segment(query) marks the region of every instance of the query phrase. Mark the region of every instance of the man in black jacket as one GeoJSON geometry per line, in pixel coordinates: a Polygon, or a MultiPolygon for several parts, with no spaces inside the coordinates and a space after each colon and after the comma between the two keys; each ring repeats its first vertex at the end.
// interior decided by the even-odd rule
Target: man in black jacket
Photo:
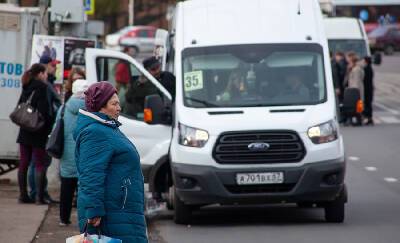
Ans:
{"type": "Polygon", "coordinates": [[[156,57],[151,57],[144,60],[143,63],[144,68],[158,80],[163,86],[171,95],[173,100],[174,100],[175,96],[175,84],[176,80],[175,76],[171,73],[166,71],[161,71],[161,64],[157,59],[156,57]]]}

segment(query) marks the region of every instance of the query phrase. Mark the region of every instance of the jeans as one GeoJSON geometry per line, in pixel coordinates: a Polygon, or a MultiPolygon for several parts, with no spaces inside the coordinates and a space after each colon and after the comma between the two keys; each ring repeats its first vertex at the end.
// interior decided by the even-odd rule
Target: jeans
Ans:
{"type": "MultiPolygon", "coordinates": [[[[28,181],[30,189],[29,196],[34,199],[36,196],[35,176],[35,164],[33,160],[30,164],[28,172],[28,181]]],[[[51,161],[51,156],[50,158],[47,154],[46,156],[47,162],[46,161],[45,167],[44,169],[46,170],[45,187],[44,197],[47,199],[49,199],[50,198],[47,187],[48,187],[47,172],[47,170],[50,165],[51,161]]]]}

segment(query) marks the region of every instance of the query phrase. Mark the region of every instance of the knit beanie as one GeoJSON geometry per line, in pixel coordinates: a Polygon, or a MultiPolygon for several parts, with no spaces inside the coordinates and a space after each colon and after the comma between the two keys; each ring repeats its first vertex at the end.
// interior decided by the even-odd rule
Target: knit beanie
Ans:
{"type": "Polygon", "coordinates": [[[86,95],[85,98],[85,103],[87,111],[92,112],[98,112],[101,108],[105,106],[109,100],[117,91],[110,83],[105,81],[103,81],[92,84],[84,94],[86,95]]]}

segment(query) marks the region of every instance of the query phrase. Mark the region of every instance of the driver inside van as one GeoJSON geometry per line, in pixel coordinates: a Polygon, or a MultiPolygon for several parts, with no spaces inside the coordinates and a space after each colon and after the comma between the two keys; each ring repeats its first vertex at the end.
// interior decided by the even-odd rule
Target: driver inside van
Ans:
{"type": "Polygon", "coordinates": [[[308,101],[310,98],[310,93],[309,89],[305,86],[300,76],[293,73],[292,73],[285,75],[284,82],[285,86],[281,94],[283,96],[293,96],[302,100],[300,101],[308,101]]]}

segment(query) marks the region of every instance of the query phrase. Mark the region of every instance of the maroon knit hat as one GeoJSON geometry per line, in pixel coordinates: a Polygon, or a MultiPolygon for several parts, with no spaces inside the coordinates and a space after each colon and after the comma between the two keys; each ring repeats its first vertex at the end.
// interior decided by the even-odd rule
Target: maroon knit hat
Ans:
{"type": "Polygon", "coordinates": [[[103,107],[107,104],[108,101],[117,91],[110,83],[105,81],[103,81],[92,84],[84,94],[85,94],[85,103],[87,111],[92,112],[97,112],[103,107]]]}

